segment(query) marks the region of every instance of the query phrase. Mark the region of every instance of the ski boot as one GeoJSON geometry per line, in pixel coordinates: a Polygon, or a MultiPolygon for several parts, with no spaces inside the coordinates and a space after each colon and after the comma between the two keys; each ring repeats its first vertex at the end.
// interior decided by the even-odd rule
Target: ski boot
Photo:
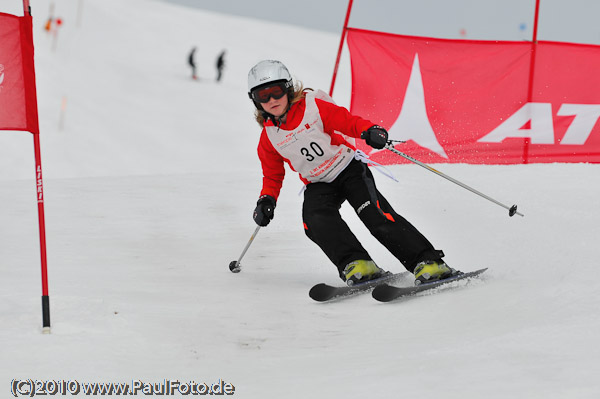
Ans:
{"type": "Polygon", "coordinates": [[[451,268],[445,264],[441,259],[437,261],[425,261],[418,263],[414,270],[415,280],[415,285],[420,285],[421,283],[430,282],[447,278],[457,273],[457,271],[451,268]]]}
{"type": "Polygon", "coordinates": [[[380,278],[390,273],[380,268],[371,260],[357,260],[347,264],[343,272],[343,278],[348,286],[352,286],[359,283],[363,283],[371,280],[380,278]]]}

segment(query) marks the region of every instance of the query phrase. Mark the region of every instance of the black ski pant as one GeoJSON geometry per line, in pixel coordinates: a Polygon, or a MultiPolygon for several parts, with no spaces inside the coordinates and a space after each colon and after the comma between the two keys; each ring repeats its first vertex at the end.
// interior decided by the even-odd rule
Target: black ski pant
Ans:
{"type": "Polygon", "coordinates": [[[365,163],[353,159],[343,172],[331,183],[309,183],[304,193],[303,218],[306,235],[321,248],[328,257],[336,266],[342,278],[345,266],[352,261],[361,259],[373,260],[341,217],[339,210],[346,199],[373,236],[391,252],[404,266],[408,271],[413,272],[418,263],[425,260],[440,260],[444,255],[442,251],[434,249],[431,243],[408,221],[396,213],[388,202],[376,188],[373,175],[365,163]]]}

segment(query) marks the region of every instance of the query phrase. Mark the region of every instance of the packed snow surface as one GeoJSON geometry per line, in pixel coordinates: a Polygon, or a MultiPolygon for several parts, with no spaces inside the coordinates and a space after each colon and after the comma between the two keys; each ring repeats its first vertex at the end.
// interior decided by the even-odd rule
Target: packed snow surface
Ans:
{"type": "MultiPolygon", "coordinates": [[[[0,391],[8,398],[15,379],[91,382],[158,383],[170,380],[211,384],[223,381],[235,387],[234,398],[599,398],[600,394],[597,335],[600,330],[600,281],[597,277],[600,230],[600,164],[542,164],[509,166],[437,165],[440,170],[505,203],[517,203],[524,217],[508,217],[507,211],[413,164],[390,166],[399,184],[375,172],[379,188],[395,207],[445,253],[450,266],[466,271],[489,267],[481,279],[462,287],[388,304],[377,303],[368,295],[330,304],[313,303],[307,293],[318,282],[340,283],[334,267],[302,231],[300,181],[290,170],[271,225],[261,230],[242,261],[242,273],[232,274],[227,265],[238,258],[255,228],[251,214],[261,186],[261,169],[255,152],[259,133],[246,92],[246,73],[255,62],[267,58],[281,59],[306,86],[328,90],[339,39],[336,34],[190,9],[152,0],[55,0],[33,2],[37,81],[43,162],[52,334],[41,334],[40,264],[32,136],[25,132],[0,132],[0,391]],[[55,36],[43,30],[51,2],[64,22],[55,36]],[[214,63],[220,50],[228,49],[224,81],[216,84],[214,63]],[[199,81],[191,80],[186,54],[196,44],[199,81]]],[[[404,268],[371,236],[346,204],[342,206],[343,215],[380,266],[399,273],[404,268]]],[[[349,104],[349,63],[345,54],[334,98],[342,105],[349,104]]]]}

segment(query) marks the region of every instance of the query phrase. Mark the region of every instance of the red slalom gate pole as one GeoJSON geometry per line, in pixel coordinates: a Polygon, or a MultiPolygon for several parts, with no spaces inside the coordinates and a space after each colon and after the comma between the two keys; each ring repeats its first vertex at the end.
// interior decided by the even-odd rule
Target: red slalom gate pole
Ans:
{"type": "Polygon", "coordinates": [[[343,28],[342,32],[339,46],[335,65],[331,84],[329,94],[332,97],[338,70],[341,54],[343,47],[344,40],[347,32],[347,28],[351,11],[353,0],[349,0],[347,11],[343,28]]]}
{"type": "MultiPolygon", "coordinates": [[[[529,83],[528,90],[527,102],[531,103],[533,100],[533,87],[535,67],[536,56],[537,48],[537,37],[539,14],[540,0],[536,0],[535,12],[534,17],[534,23],[533,32],[531,53],[530,64],[529,83]]],[[[523,157],[523,163],[526,164],[528,163],[530,140],[529,138],[525,138],[524,144],[523,157]]]]}
{"type": "MultiPolygon", "coordinates": [[[[39,136],[39,128],[32,132],[34,141],[35,164],[36,182],[36,191],[38,210],[41,266],[42,292],[42,333],[50,333],[50,312],[49,297],[46,248],[45,221],[44,202],[43,181],[41,161],[41,152],[39,136]]],[[[24,17],[31,17],[31,12],[29,0],[23,0],[24,17]]],[[[37,100],[35,100],[35,105],[37,108],[37,100]]],[[[35,81],[29,83],[35,85],[35,81]]]]}
{"type": "Polygon", "coordinates": [[[42,290],[42,310],[43,332],[46,333],[50,333],[50,315],[49,294],[48,283],[47,262],[46,247],[45,224],[44,199],[43,184],[41,161],[41,155],[39,133],[34,133],[34,143],[37,193],[38,212],[39,226],[40,246],[41,264],[42,290]]]}

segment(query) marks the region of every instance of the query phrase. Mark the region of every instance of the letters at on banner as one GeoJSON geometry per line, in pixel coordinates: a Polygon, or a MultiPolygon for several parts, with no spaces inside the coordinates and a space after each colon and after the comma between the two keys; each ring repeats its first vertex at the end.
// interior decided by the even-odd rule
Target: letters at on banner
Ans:
{"type": "MultiPolygon", "coordinates": [[[[432,163],[512,164],[527,162],[600,162],[600,46],[540,41],[537,45],[533,74],[530,70],[532,42],[454,40],[404,36],[349,28],[347,35],[352,67],[352,90],[351,111],[387,128],[391,139],[408,141],[401,148],[422,161],[432,163]],[[530,82],[532,90],[530,99],[528,93],[530,82]]],[[[385,164],[404,162],[387,150],[371,153],[372,159],[385,164]]]]}

